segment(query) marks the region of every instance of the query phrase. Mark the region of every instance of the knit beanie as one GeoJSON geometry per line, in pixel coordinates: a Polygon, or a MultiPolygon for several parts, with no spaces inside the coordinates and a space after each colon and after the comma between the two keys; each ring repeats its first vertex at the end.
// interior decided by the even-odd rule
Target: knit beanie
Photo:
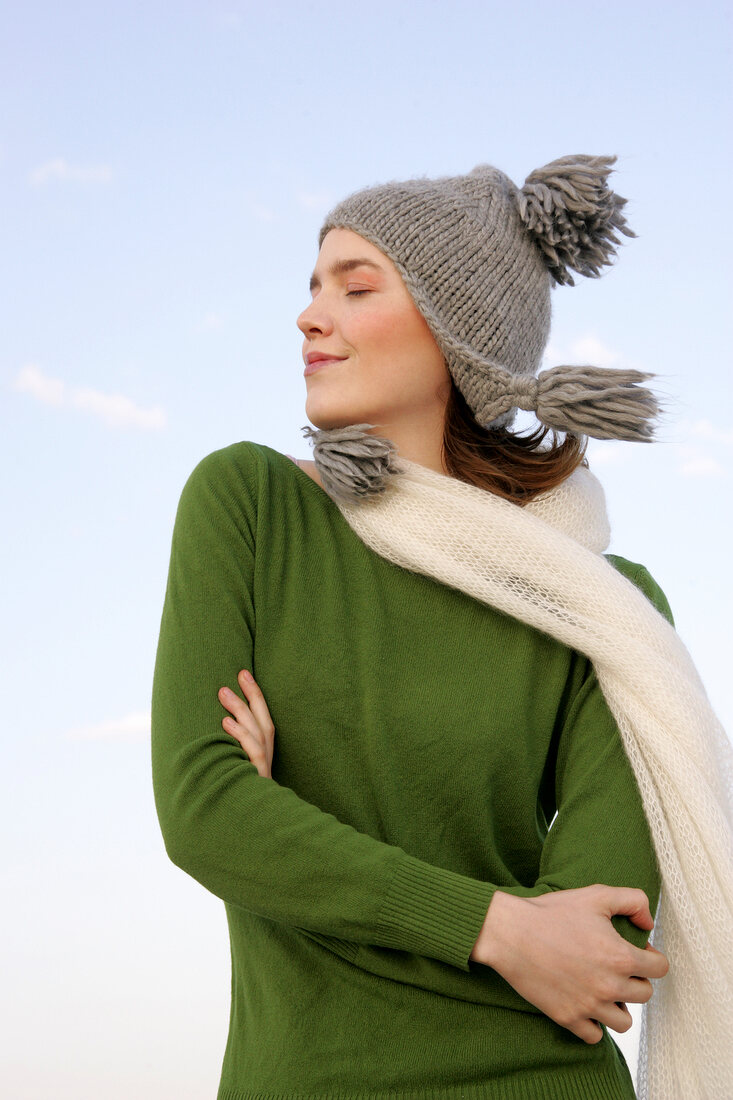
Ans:
{"type": "MultiPolygon", "coordinates": [[[[480,425],[489,430],[509,426],[518,408],[534,412],[540,422],[552,429],[601,438],[649,441],[658,405],[652,392],[639,386],[651,376],[640,371],[561,366],[537,374],[550,331],[550,289],[555,285],[575,285],[571,272],[596,278],[613,261],[619,233],[633,237],[621,209],[627,202],[606,185],[616,157],[574,155],[561,158],[531,173],[521,189],[496,167],[480,164],[467,175],[393,182],[357,191],[329,212],[319,233],[319,246],[331,228],[348,228],[376,246],[393,262],[443,354],[452,379],[480,425]]],[[[395,467],[392,441],[366,433],[367,424],[328,430],[301,429],[314,442],[314,457],[325,488],[334,495],[353,500],[382,491],[395,467]]]]}

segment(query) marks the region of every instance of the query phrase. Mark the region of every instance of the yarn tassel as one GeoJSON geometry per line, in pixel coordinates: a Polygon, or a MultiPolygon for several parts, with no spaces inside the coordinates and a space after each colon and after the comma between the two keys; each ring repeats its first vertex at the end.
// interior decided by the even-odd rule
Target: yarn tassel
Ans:
{"type": "Polygon", "coordinates": [[[301,430],[306,438],[312,441],[314,460],[324,489],[332,498],[348,502],[359,502],[385,490],[390,475],[396,472],[394,458],[397,452],[396,446],[388,438],[367,434],[366,430],[375,426],[363,423],[339,428],[322,430],[304,426],[301,430]]]}
{"type": "Polygon", "coordinates": [[[538,376],[534,407],[538,419],[551,428],[593,438],[648,442],[653,438],[653,422],[661,409],[654,393],[640,384],[655,376],[636,370],[619,370],[593,367],[558,366],[542,372],[538,376]]]}
{"type": "Polygon", "coordinates": [[[606,183],[617,157],[577,155],[560,158],[531,173],[517,196],[520,216],[542,251],[555,284],[574,285],[571,269],[587,277],[598,277],[603,267],[612,263],[619,242],[618,232],[628,237],[635,237],[622,212],[627,200],[614,192],[606,183]]]}

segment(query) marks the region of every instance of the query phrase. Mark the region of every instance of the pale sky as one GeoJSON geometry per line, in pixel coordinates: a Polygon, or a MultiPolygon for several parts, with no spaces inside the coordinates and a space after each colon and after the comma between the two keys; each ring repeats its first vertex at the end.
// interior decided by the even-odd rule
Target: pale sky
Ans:
{"type": "Polygon", "coordinates": [[[606,487],[616,552],[645,564],[663,587],[722,721],[733,729],[729,647],[732,434],[730,333],[731,175],[731,5],[621,2],[602,10],[581,2],[494,4],[476,0],[399,4],[197,2],[114,4],[5,4],[1,46],[0,177],[3,203],[0,372],[5,594],[1,648],[5,721],[2,810],[6,849],[1,1092],[14,1100],[207,1100],[216,1094],[228,1020],[229,956],[223,904],[167,861],[153,808],[149,756],[150,688],[174,513],[183,482],[201,457],[220,446],[247,438],[306,458],[303,363],[295,318],[306,303],[320,222],[333,202],[364,185],[419,175],[447,175],[492,162],[520,182],[534,168],[567,153],[617,153],[614,187],[629,199],[626,214],[637,234],[603,278],[553,292],[554,326],[546,361],[636,367],[655,372],[668,409],[657,444],[594,444],[590,463],[606,487]]]}

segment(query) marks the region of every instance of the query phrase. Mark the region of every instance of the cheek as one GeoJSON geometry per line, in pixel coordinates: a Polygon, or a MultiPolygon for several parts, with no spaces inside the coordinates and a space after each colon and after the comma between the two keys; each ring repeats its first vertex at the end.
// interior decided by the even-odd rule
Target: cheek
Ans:
{"type": "Polygon", "coordinates": [[[393,360],[406,361],[415,357],[423,358],[427,349],[436,347],[422,315],[411,309],[407,310],[399,304],[392,308],[381,308],[372,312],[366,310],[350,319],[348,326],[348,338],[352,339],[357,349],[364,355],[388,356],[393,360]]]}
{"type": "Polygon", "coordinates": [[[381,308],[372,312],[365,310],[352,317],[346,327],[349,337],[365,354],[374,351],[392,349],[398,341],[403,330],[399,311],[381,308]]]}

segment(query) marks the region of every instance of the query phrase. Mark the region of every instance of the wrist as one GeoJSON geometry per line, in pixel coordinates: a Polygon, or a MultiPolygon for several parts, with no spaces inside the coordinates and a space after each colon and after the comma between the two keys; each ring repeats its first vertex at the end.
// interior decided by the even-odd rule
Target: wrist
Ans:
{"type": "Polygon", "coordinates": [[[499,971],[511,939],[511,932],[514,927],[517,907],[522,905],[525,899],[496,890],[491,900],[481,930],[469,958],[499,971]]]}

